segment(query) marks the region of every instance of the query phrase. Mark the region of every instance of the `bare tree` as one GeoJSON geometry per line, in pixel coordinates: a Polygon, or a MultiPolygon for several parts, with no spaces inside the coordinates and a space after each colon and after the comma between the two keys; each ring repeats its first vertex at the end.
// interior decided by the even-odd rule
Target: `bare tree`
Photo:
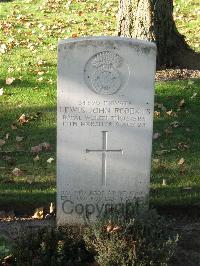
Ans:
{"type": "Polygon", "coordinates": [[[173,17],[173,0],[119,0],[118,26],[117,27],[118,35],[121,36],[136,38],[156,42],[158,50],[157,63],[157,67],[164,66],[170,67],[175,66],[190,68],[200,69],[200,54],[195,53],[188,45],[185,40],[183,35],[180,34],[177,29],[173,17]]]}

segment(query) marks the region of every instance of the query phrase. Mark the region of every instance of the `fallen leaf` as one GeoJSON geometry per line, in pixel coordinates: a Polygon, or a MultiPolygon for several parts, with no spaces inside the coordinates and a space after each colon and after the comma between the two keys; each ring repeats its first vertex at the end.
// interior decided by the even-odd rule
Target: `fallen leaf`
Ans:
{"type": "Polygon", "coordinates": [[[13,77],[9,77],[11,78],[6,78],[6,84],[9,85],[10,85],[14,82],[15,78],[13,77]]]}
{"type": "Polygon", "coordinates": [[[41,76],[42,75],[44,74],[44,71],[39,71],[37,74],[41,76]]]}
{"type": "Polygon", "coordinates": [[[156,132],[155,134],[154,132],[153,138],[154,140],[158,139],[161,135],[160,133],[156,132]]]}
{"type": "Polygon", "coordinates": [[[38,155],[32,159],[35,161],[39,161],[40,159],[39,155],[38,155]]]}
{"type": "Polygon", "coordinates": [[[0,140],[0,147],[4,145],[6,142],[5,140],[1,139],[0,140]]]}
{"type": "Polygon", "coordinates": [[[13,210],[9,211],[6,213],[7,219],[12,220],[15,218],[15,214],[13,210]]]}
{"type": "Polygon", "coordinates": [[[4,92],[2,87],[0,90],[0,96],[2,96],[4,92]]]}
{"type": "Polygon", "coordinates": [[[43,77],[41,77],[37,79],[38,82],[42,82],[43,81],[43,77]]]}
{"type": "Polygon", "coordinates": [[[24,137],[16,136],[16,140],[17,142],[21,142],[22,141],[24,137]]]}
{"type": "Polygon", "coordinates": [[[171,126],[175,128],[179,127],[179,125],[180,125],[178,121],[173,121],[175,122],[170,123],[171,126]]]}
{"type": "Polygon", "coordinates": [[[160,159],[156,159],[158,158],[154,159],[153,158],[153,162],[157,164],[160,163],[160,159]]]}
{"type": "Polygon", "coordinates": [[[154,111],[154,116],[158,118],[159,116],[160,118],[160,112],[158,111],[154,111]]]}
{"type": "Polygon", "coordinates": [[[39,145],[31,147],[31,152],[36,153],[38,153],[42,151],[42,147],[39,145]]]}
{"type": "Polygon", "coordinates": [[[51,202],[49,212],[51,214],[55,212],[55,204],[51,202]]]}
{"type": "Polygon", "coordinates": [[[185,159],[183,158],[181,158],[178,163],[178,165],[183,165],[185,163],[185,159]]]}
{"type": "Polygon", "coordinates": [[[182,142],[181,142],[177,144],[177,148],[180,150],[182,150],[189,149],[189,145],[186,144],[182,142]]]}
{"type": "Polygon", "coordinates": [[[47,163],[50,163],[55,160],[53,158],[49,158],[47,161],[47,163]]]}
{"type": "Polygon", "coordinates": [[[113,226],[114,225],[110,224],[106,226],[106,230],[109,234],[113,229],[113,226]]]}
{"type": "Polygon", "coordinates": [[[51,147],[51,146],[48,142],[44,142],[39,145],[42,147],[47,151],[52,148],[51,147]]]}
{"type": "Polygon", "coordinates": [[[111,232],[112,233],[118,232],[121,231],[121,227],[116,225],[117,226],[114,226],[111,232]]]}
{"type": "Polygon", "coordinates": [[[0,47],[0,53],[4,54],[6,52],[7,48],[5,44],[1,44],[0,47]]]}
{"type": "Polygon", "coordinates": [[[31,217],[34,219],[43,219],[44,214],[44,210],[43,207],[39,207],[41,208],[37,208],[35,211],[33,216],[31,217]]]}
{"type": "Polygon", "coordinates": [[[26,115],[24,114],[22,114],[19,118],[18,120],[20,124],[23,124],[28,122],[28,119],[26,115]]]}
{"type": "Polygon", "coordinates": [[[169,111],[168,111],[165,113],[169,116],[172,116],[173,115],[173,111],[171,110],[169,111]]]}
{"type": "Polygon", "coordinates": [[[22,171],[18,168],[14,168],[12,172],[13,174],[13,175],[17,176],[17,177],[22,175],[22,171]]]}
{"type": "Polygon", "coordinates": [[[181,108],[185,105],[185,100],[183,99],[178,103],[178,107],[181,108]]]}
{"type": "Polygon", "coordinates": [[[14,72],[14,68],[13,67],[9,67],[8,69],[8,73],[10,73],[14,72]]]}
{"type": "Polygon", "coordinates": [[[71,37],[73,38],[77,38],[78,36],[78,34],[77,33],[73,33],[71,37]]]}

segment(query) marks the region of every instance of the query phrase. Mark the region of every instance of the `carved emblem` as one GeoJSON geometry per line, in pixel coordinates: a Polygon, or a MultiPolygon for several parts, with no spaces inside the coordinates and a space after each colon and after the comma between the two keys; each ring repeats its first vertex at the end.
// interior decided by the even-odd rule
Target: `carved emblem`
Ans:
{"type": "Polygon", "coordinates": [[[120,72],[118,69],[121,65],[123,60],[118,54],[110,52],[111,51],[104,51],[95,55],[91,58],[88,61],[85,67],[85,80],[89,88],[95,92],[95,93],[104,95],[108,95],[116,93],[121,87],[122,83],[122,77],[120,72]]]}

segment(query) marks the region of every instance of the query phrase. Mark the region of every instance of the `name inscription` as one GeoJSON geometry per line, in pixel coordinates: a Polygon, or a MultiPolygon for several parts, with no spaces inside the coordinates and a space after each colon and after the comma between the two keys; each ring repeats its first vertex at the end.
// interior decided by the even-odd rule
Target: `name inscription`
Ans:
{"type": "Polygon", "coordinates": [[[78,127],[124,127],[145,128],[147,124],[147,119],[151,112],[151,107],[150,109],[147,102],[145,106],[136,107],[132,102],[128,101],[111,101],[107,100],[101,101],[88,100],[86,101],[79,101],[77,106],[68,105],[59,107],[60,112],[62,117],[62,122],[63,126],[78,127]]]}

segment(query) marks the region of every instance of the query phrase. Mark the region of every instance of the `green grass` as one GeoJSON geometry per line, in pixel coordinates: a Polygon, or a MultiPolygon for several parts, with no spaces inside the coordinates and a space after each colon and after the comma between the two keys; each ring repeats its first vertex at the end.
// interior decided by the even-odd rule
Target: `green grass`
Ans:
{"type": "MultiPolygon", "coordinates": [[[[29,209],[33,206],[45,205],[55,200],[56,190],[56,85],[57,40],[74,36],[99,35],[115,35],[115,16],[117,9],[117,1],[112,0],[92,1],[72,1],[70,5],[66,5],[71,1],[57,0],[33,0],[21,1],[17,0],[10,2],[0,2],[0,63],[1,67],[0,88],[4,88],[4,92],[0,99],[0,140],[5,140],[5,144],[1,147],[0,156],[0,210],[9,208],[18,209],[22,208],[29,209]],[[32,147],[44,142],[51,143],[51,149],[40,152],[38,161],[33,160],[36,155],[30,152],[32,147]],[[29,117],[28,122],[21,125],[17,122],[22,113],[29,117]],[[11,173],[17,166],[23,173],[16,177],[11,173]],[[6,78],[15,78],[12,84],[6,85],[6,78]],[[51,164],[46,162],[50,157],[55,159],[51,164]],[[22,141],[18,142],[15,137],[23,137],[22,141]],[[12,123],[16,123],[17,128],[13,129],[12,123]]],[[[199,164],[199,142],[198,138],[199,126],[198,119],[199,111],[199,80],[193,82],[183,81],[157,83],[156,88],[156,102],[161,103],[166,107],[168,111],[172,109],[178,117],[169,117],[162,110],[159,118],[155,118],[154,131],[162,134],[160,138],[154,141],[153,148],[153,157],[151,185],[151,203],[157,205],[194,205],[198,204],[200,197],[199,164]],[[172,134],[165,134],[164,130],[172,121],[178,121],[180,125],[172,130],[172,134]],[[177,163],[181,158],[185,158],[184,169],[180,174],[180,167],[177,163]],[[185,106],[181,111],[177,111],[178,105],[181,99],[185,100],[185,106]],[[188,148],[181,147],[177,148],[178,143],[184,143],[188,148]],[[162,186],[162,179],[166,179],[167,186],[162,186]],[[194,93],[198,93],[192,100],[191,98],[194,93]],[[162,154],[162,150],[167,150],[162,154]]],[[[181,30],[186,30],[188,42],[198,51],[198,19],[196,15],[198,6],[197,1],[180,1],[176,0],[175,5],[177,23],[181,30]],[[184,19],[177,18],[177,14],[183,15],[184,19]]]]}
{"type": "Polygon", "coordinates": [[[160,116],[154,119],[154,132],[160,133],[161,135],[158,139],[154,140],[153,149],[152,178],[151,177],[152,192],[151,197],[152,203],[160,205],[164,204],[175,205],[199,205],[200,189],[200,171],[199,167],[200,163],[200,158],[199,154],[200,148],[199,135],[200,125],[199,121],[200,101],[199,92],[200,80],[181,81],[162,83],[158,83],[156,86],[156,95],[155,99],[156,103],[161,104],[165,107],[164,112],[156,104],[155,111],[160,112],[160,116]],[[182,166],[178,164],[178,163],[182,157],[185,161],[182,166]],[[162,185],[163,179],[166,180],[167,186],[162,185]],[[179,107],[180,103],[184,98],[184,105],[179,107]],[[167,112],[172,110],[172,114],[168,116],[167,112]]]}

